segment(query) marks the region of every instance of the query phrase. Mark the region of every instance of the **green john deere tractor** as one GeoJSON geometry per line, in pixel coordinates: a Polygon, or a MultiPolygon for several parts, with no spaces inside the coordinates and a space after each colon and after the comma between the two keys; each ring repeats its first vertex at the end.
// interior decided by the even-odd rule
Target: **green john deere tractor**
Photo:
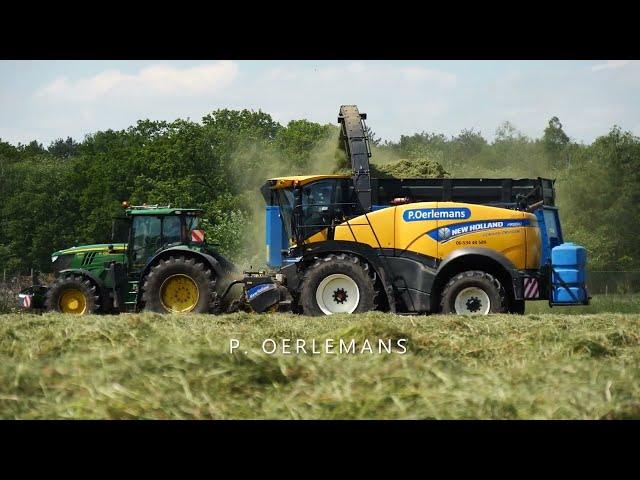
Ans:
{"type": "Polygon", "coordinates": [[[128,232],[128,242],[77,246],[52,253],[53,268],[58,280],[49,287],[35,285],[21,292],[22,307],[40,309],[74,314],[133,312],[146,310],[163,313],[217,313],[221,308],[221,293],[236,272],[235,266],[205,242],[204,231],[199,229],[202,211],[198,209],[154,206],[129,206],[124,202],[125,214],[119,226],[128,232]]]}

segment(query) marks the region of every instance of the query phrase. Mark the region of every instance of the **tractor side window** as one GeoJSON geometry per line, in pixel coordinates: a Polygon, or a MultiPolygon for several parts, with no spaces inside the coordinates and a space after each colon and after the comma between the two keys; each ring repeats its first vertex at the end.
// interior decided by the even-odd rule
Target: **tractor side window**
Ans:
{"type": "Polygon", "coordinates": [[[164,245],[181,242],[181,221],[179,216],[168,216],[163,219],[163,241],[164,245]]]}
{"type": "Polygon", "coordinates": [[[113,219],[112,228],[111,243],[127,243],[128,239],[129,231],[131,226],[131,222],[130,218],[124,218],[118,217],[113,219]]]}
{"type": "Polygon", "coordinates": [[[332,204],[333,202],[333,195],[336,184],[336,180],[322,180],[304,186],[302,190],[302,205],[305,236],[306,238],[321,230],[331,224],[333,212],[332,204]]]}
{"type": "Polygon", "coordinates": [[[294,203],[294,192],[290,189],[281,189],[277,191],[277,197],[283,224],[287,235],[287,238],[291,239],[293,236],[291,225],[293,213],[294,203]]]}
{"type": "Polygon", "coordinates": [[[198,229],[199,223],[200,218],[198,217],[193,216],[191,217],[186,217],[185,219],[187,232],[192,231],[190,230],[198,229]]]}
{"type": "Polygon", "coordinates": [[[547,232],[547,236],[549,240],[550,248],[552,248],[562,243],[562,239],[560,234],[558,222],[557,211],[549,209],[544,209],[543,213],[544,217],[544,220],[547,232]]]}
{"type": "Polygon", "coordinates": [[[158,249],[162,247],[161,228],[161,218],[152,216],[142,215],[135,217],[133,221],[133,245],[131,250],[132,254],[133,267],[144,267],[146,263],[158,249]]]}
{"type": "Polygon", "coordinates": [[[336,218],[342,220],[345,218],[350,218],[365,213],[360,205],[351,180],[339,180],[336,184],[335,205],[336,203],[335,214],[336,218]]]}

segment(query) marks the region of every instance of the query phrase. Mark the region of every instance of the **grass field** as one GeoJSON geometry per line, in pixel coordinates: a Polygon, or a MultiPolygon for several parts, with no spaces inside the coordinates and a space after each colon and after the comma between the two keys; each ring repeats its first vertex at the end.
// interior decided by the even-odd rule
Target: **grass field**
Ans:
{"type": "Polygon", "coordinates": [[[589,306],[556,307],[550,308],[547,301],[530,301],[526,303],[526,314],[562,314],[577,315],[601,313],[640,313],[640,294],[612,294],[608,295],[594,295],[589,306]]]}
{"type": "Polygon", "coordinates": [[[0,315],[0,418],[216,418],[279,418],[290,419],[349,418],[426,418],[441,419],[488,418],[561,419],[640,418],[640,315],[602,313],[590,315],[532,314],[524,316],[458,317],[406,317],[380,313],[326,318],[311,318],[292,315],[253,315],[241,313],[222,316],[162,316],[153,314],[74,317],[54,314],[38,315],[0,315]],[[354,340],[359,353],[368,338],[376,352],[378,338],[391,340],[393,353],[375,353],[312,354],[311,339],[315,339],[321,352],[326,339],[354,340]],[[264,339],[304,339],[308,354],[265,354],[261,347],[264,339]],[[229,353],[230,339],[238,339],[241,345],[233,354],[229,353]],[[407,339],[407,353],[400,354],[397,339],[407,339]]]}

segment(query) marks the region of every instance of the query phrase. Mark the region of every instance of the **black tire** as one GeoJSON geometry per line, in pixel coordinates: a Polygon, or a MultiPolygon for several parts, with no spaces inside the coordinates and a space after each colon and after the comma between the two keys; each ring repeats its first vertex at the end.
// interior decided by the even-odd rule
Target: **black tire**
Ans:
{"type": "Polygon", "coordinates": [[[142,298],[145,310],[160,313],[177,313],[164,306],[161,297],[161,290],[164,282],[170,277],[177,275],[185,276],[195,283],[198,295],[196,305],[186,313],[209,313],[215,310],[216,305],[215,280],[215,274],[204,264],[192,258],[179,257],[175,258],[171,256],[168,260],[161,260],[153,266],[144,281],[142,298]]]}
{"type": "Polygon", "coordinates": [[[317,316],[327,315],[320,307],[316,299],[316,292],[322,281],[327,277],[334,274],[341,274],[347,276],[357,285],[359,292],[359,301],[353,313],[361,313],[376,309],[375,299],[376,295],[374,276],[369,266],[357,257],[344,254],[331,254],[317,259],[306,271],[303,278],[299,302],[304,315],[317,316]]]}
{"type": "Polygon", "coordinates": [[[99,312],[101,307],[101,299],[96,287],[87,277],[80,275],[71,275],[58,278],[46,294],[45,307],[47,311],[63,312],[60,303],[62,296],[67,292],[71,290],[76,290],[81,292],[85,299],[86,307],[81,314],[94,314],[99,312]]]}
{"type": "MultiPolygon", "coordinates": [[[[481,271],[466,271],[456,275],[450,279],[442,290],[440,307],[443,314],[456,314],[455,302],[458,295],[463,290],[470,287],[479,288],[485,292],[489,300],[489,309],[488,313],[503,313],[506,311],[504,289],[499,281],[489,273],[481,271]]],[[[475,302],[468,308],[483,308],[481,300],[474,296],[470,301],[475,302]]]]}
{"type": "Polygon", "coordinates": [[[512,301],[509,308],[509,313],[514,314],[523,315],[525,312],[526,305],[525,304],[525,300],[512,300],[512,301]]]}

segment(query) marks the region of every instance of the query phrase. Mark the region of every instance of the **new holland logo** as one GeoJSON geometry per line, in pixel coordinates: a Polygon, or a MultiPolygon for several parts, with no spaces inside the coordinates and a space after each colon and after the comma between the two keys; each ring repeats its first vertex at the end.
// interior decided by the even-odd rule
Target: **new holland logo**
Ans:
{"type": "Polygon", "coordinates": [[[468,208],[458,207],[453,207],[451,208],[431,208],[409,209],[403,212],[403,220],[407,222],[436,220],[440,219],[445,220],[450,220],[467,219],[471,217],[471,212],[468,208]]]}
{"type": "Polygon", "coordinates": [[[439,242],[444,242],[463,235],[485,230],[496,229],[503,229],[520,227],[529,225],[529,220],[508,220],[481,221],[458,223],[435,229],[427,232],[430,237],[439,242]]]}
{"type": "Polygon", "coordinates": [[[265,292],[277,288],[275,284],[269,283],[271,284],[261,284],[251,288],[247,291],[247,297],[250,301],[258,295],[265,292]]]}

